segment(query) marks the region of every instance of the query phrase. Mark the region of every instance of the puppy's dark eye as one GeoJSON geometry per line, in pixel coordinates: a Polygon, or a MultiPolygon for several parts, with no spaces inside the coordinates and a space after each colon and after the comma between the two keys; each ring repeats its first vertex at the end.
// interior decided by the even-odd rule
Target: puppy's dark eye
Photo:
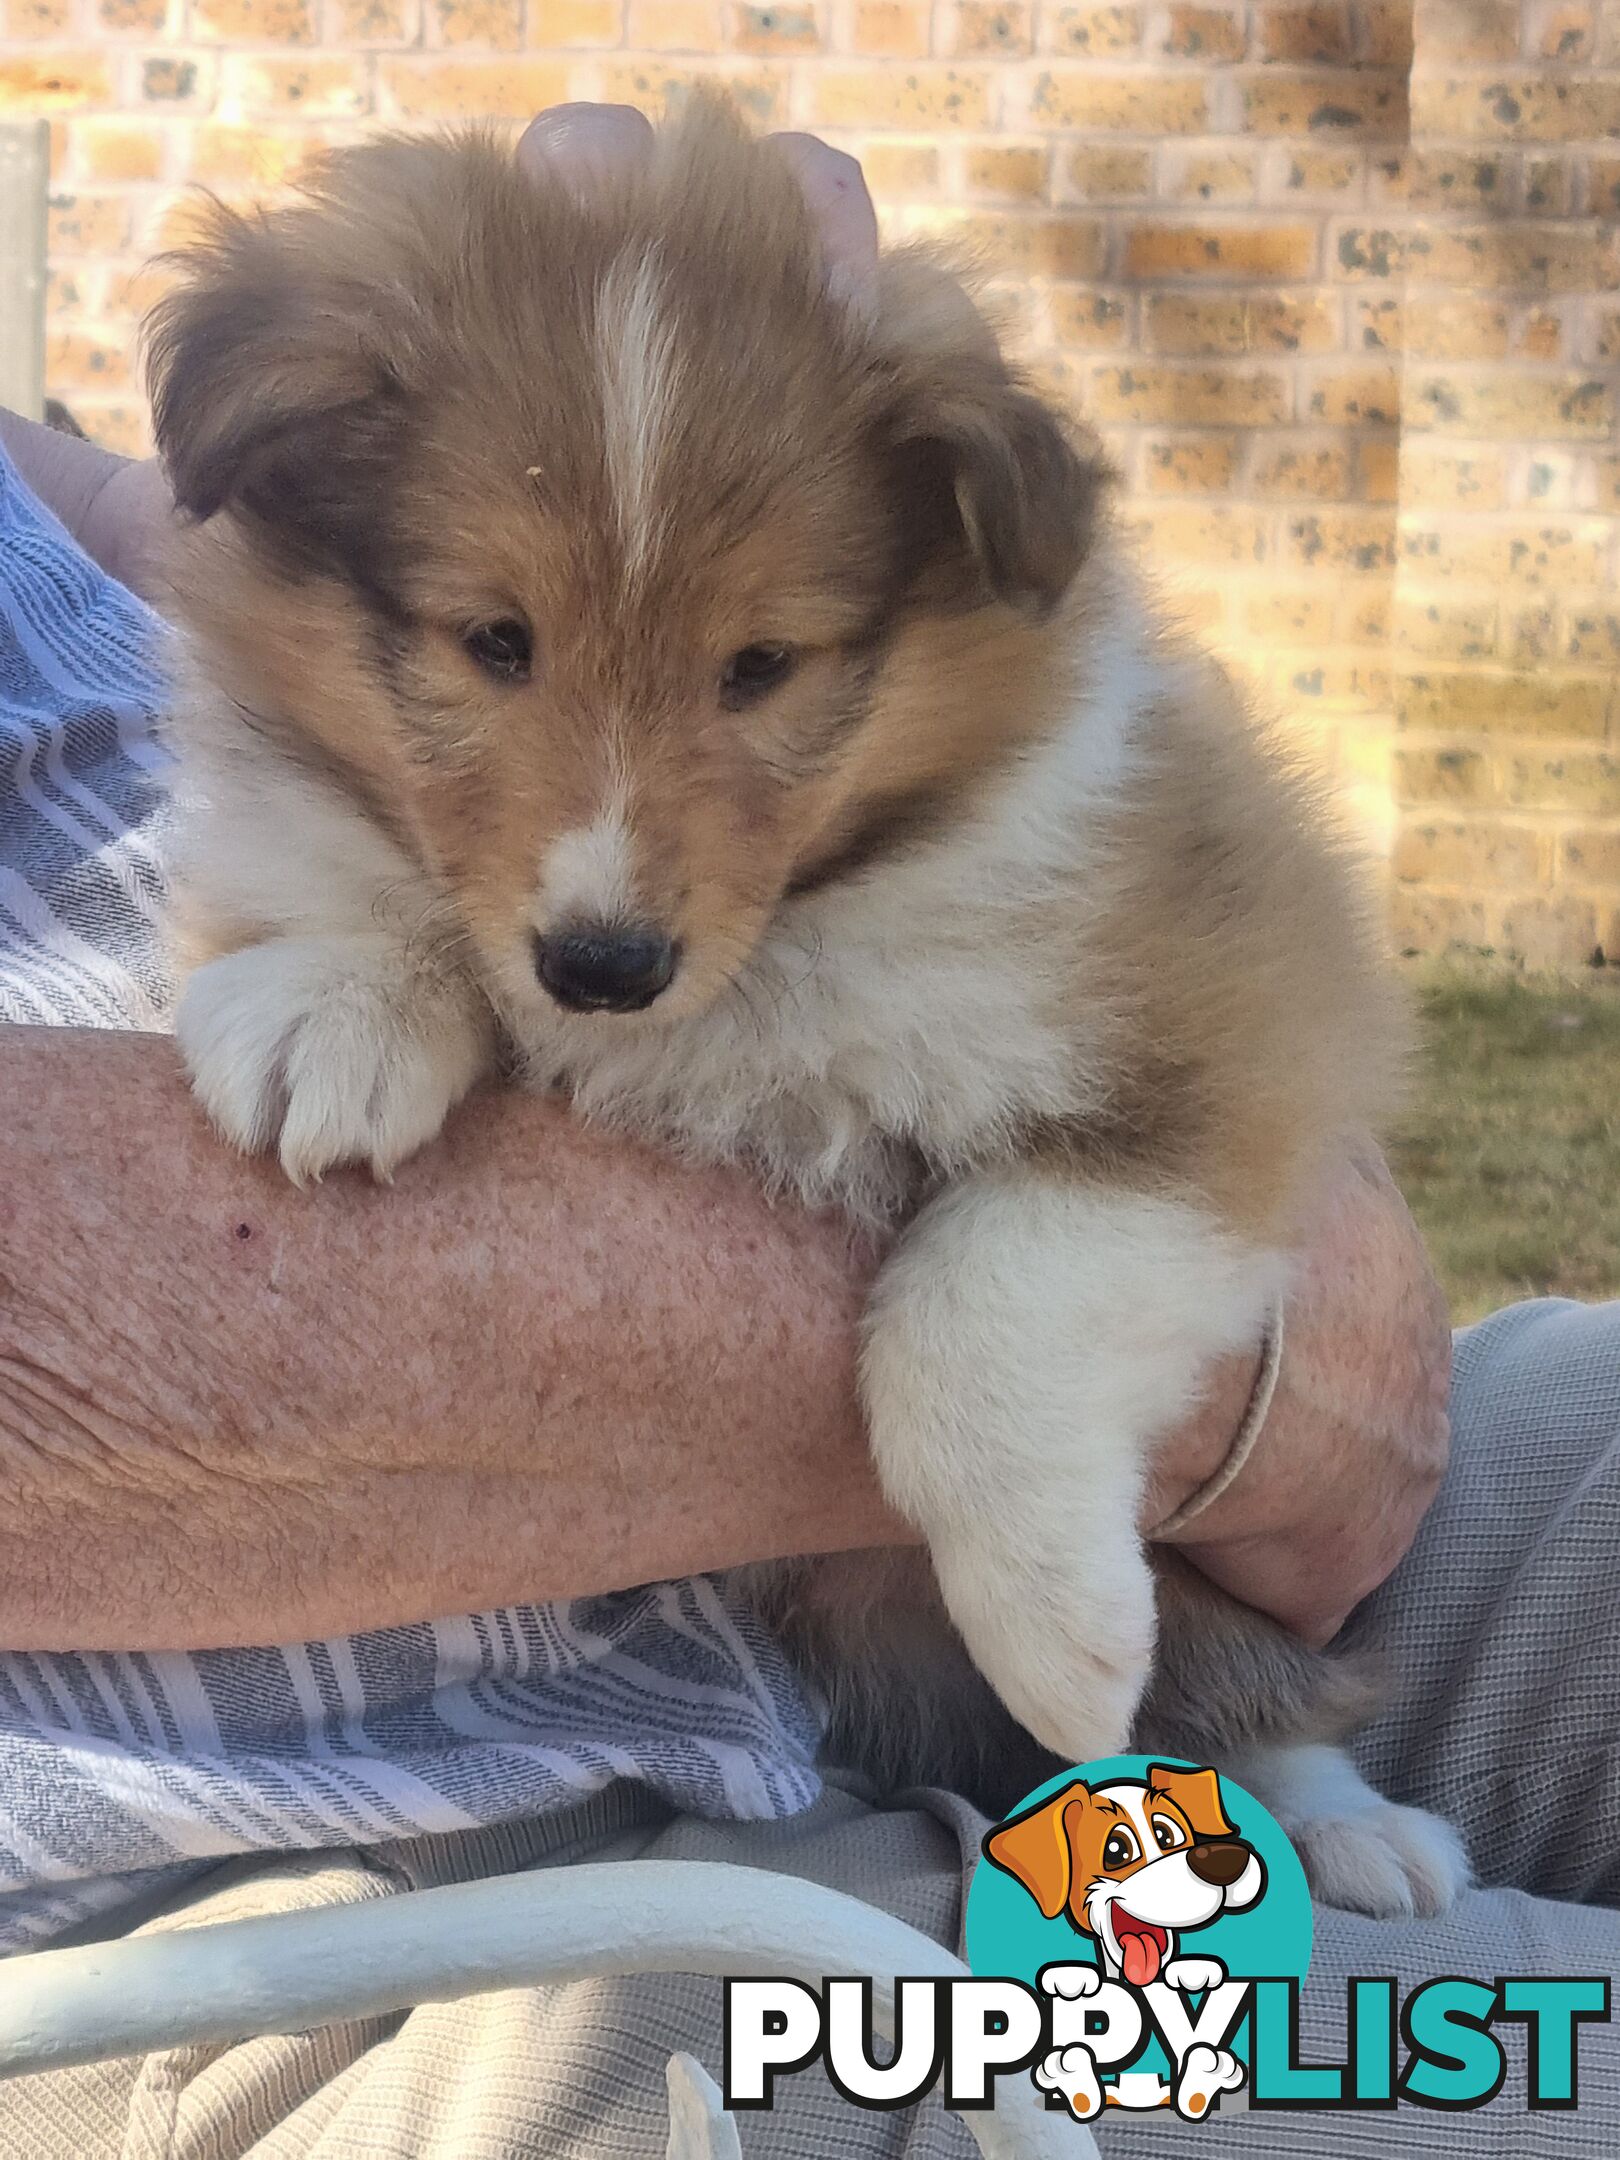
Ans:
{"type": "Polygon", "coordinates": [[[1153,1834],[1157,1845],[1162,1852],[1169,1852],[1178,1849],[1188,1842],[1179,1824],[1163,1814],[1154,1814],[1151,1819],[1153,1834]]]}
{"type": "Polygon", "coordinates": [[[763,697],[781,685],[792,674],[798,658],[791,648],[782,645],[756,644],[741,649],[728,659],[721,678],[722,699],[729,706],[736,707],[763,697]]]}
{"type": "Polygon", "coordinates": [[[1135,1840],[1128,1831],[1121,1828],[1111,1832],[1104,1845],[1102,1859],[1106,1868],[1120,1868],[1139,1858],[1139,1850],[1135,1840]]]}
{"type": "Polygon", "coordinates": [[[529,679],[532,663],[532,637],[528,625],[516,618],[504,618],[472,628],[462,635],[463,648],[478,667],[493,679],[504,682],[520,682],[529,679]]]}

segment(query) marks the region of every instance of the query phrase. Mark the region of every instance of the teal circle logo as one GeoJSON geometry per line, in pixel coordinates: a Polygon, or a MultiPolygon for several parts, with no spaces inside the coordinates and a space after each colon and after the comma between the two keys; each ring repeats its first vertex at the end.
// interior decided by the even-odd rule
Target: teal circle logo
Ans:
{"type": "Polygon", "coordinates": [[[986,1835],[966,1903],[966,1957],[975,1976],[1013,1978],[1036,1988],[1049,2003],[1052,2043],[1030,2074],[1080,2121],[1112,2108],[1171,2109],[1188,2120],[1242,2106],[1252,2043],[1253,1982],[1302,1983],[1313,1943],[1310,1897],[1302,1865],[1279,1825],[1253,1797],[1207,1764],[1126,1754],[1091,1762],[1047,1781],[986,1835]]]}

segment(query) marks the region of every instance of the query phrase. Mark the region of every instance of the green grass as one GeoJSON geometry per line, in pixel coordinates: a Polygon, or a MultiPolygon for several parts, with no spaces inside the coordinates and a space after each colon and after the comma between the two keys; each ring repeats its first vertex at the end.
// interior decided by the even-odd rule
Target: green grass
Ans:
{"type": "Polygon", "coordinates": [[[1427,1240],[1459,1324],[1525,1296],[1552,1293],[1587,1299],[1620,1295],[1620,980],[1604,972],[1581,978],[1520,976],[1462,964],[1424,964],[1414,973],[1424,1023],[1418,1084],[1390,1152],[1396,1174],[1427,1240]]]}

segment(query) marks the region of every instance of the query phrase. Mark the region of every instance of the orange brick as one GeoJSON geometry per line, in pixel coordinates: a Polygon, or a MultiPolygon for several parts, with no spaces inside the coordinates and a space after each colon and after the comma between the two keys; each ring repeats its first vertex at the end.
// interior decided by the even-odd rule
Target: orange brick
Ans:
{"type": "Polygon", "coordinates": [[[1145,342],[1150,349],[1169,354],[1196,357],[1245,353],[1250,347],[1249,302],[1240,296],[1156,292],[1144,300],[1145,342]]]}
{"type": "Polygon", "coordinates": [[[47,391],[69,402],[78,393],[125,390],[133,381],[131,341],[84,331],[53,334],[47,341],[46,358],[47,391]]]}
{"type": "Polygon", "coordinates": [[[1409,69],[1414,58],[1413,0],[1364,0],[1358,10],[1360,25],[1358,56],[1369,65],[1409,69]]]}
{"type": "Polygon", "coordinates": [[[18,111],[32,118],[111,102],[112,84],[106,57],[92,50],[63,50],[54,52],[0,57],[0,114],[18,111]]]}
{"type": "Polygon", "coordinates": [[[1480,81],[1471,77],[1440,80],[1420,77],[1413,83],[1412,120],[1414,131],[1451,138],[1546,143],[1600,139],[1620,133],[1620,84],[1580,78],[1566,80],[1543,76],[1480,81]]]}
{"type": "Polygon", "coordinates": [[[1315,263],[1316,229],[1307,225],[1260,226],[1204,224],[1138,224],[1125,235],[1124,270],[1126,277],[1196,276],[1217,279],[1297,279],[1309,275],[1315,263]]]}
{"type": "Polygon", "coordinates": [[[391,109],[410,119],[527,118],[546,106],[565,101],[570,93],[567,66],[556,61],[521,56],[495,59],[385,58],[380,77],[391,109]]]}
{"type": "Polygon", "coordinates": [[[1397,440],[1366,437],[1357,444],[1356,465],[1361,498],[1371,503],[1389,504],[1399,501],[1400,486],[1401,450],[1397,440]]]}
{"type": "Polygon", "coordinates": [[[73,256],[107,257],[126,251],[131,235],[131,206],[127,190],[101,194],[70,191],[51,195],[48,216],[48,248],[51,259],[73,256]]]}
{"type": "Polygon", "coordinates": [[[1402,682],[1398,715],[1404,728],[1467,730],[1506,735],[1532,734],[1601,739],[1605,733],[1613,683],[1608,678],[1472,669],[1462,672],[1439,672],[1411,675],[1402,682]]]}
{"type": "Polygon", "coordinates": [[[1397,839],[1392,860],[1393,875],[1406,882],[1512,887],[1543,882],[1550,873],[1550,842],[1530,827],[1481,820],[1406,823],[1397,839]]]}
{"type": "Polygon", "coordinates": [[[1141,9],[1135,5],[1111,6],[1065,6],[1044,11],[1047,18],[1040,26],[1040,42],[1045,49],[1096,56],[1116,56],[1137,50],[1142,36],[1141,9]]]}
{"type": "Polygon", "coordinates": [[[273,190],[288,184],[319,153],[320,145],[302,131],[276,130],[242,124],[206,123],[191,130],[185,170],[190,178],[212,188],[273,190]]]}
{"type": "Polygon", "coordinates": [[[1248,302],[1249,338],[1254,351],[1283,353],[1328,351],[1338,345],[1340,318],[1337,296],[1329,292],[1309,291],[1302,293],[1255,294],[1248,302]]]}
{"type": "Polygon", "coordinates": [[[1417,208],[1439,211],[1465,207],[1488,209],[1504,205],[1509,175],[1501,153],[1482,154],[1455,149],[1436,150],[1418,147],[1375,162],[1371,175],[1373,200],[1404,201],[1417,208]]]}
{"type": "Polygon", "coordinates": [[[920,66],[901,70],[828,68],[809,77],[814,124],[875,127],[985,128],[991,121],[991,77],[983,71],[941,66],[920,66]]]}
{"type": "Polygon", "coordinates": [[[1339,279],[1357,282],[1397,278],[1403,274],[1408,252],[1407,235],[1391,227],[1358,225],[1340,227],[1329,234],[1328,261],[1331,273],[1339,279]]]}
{"type": "Polygon", "coordinates": [[[1183,495],[1228,492],[1235,468],[1234,445],[1229,437],[1185,436],[1148,442],[1145,453],[1144,482],[1151,493],[1183,495]]]}
{"type": "Polygon", "coordinates": [[[1620,668],[1620,605],[1596,606],[1563,610],[1560,620],[1560,649],[1565,660],[1601,665],[1612,669],[1620,668]]]}
{"type": "Polygon", "coordinates": [[[1620,513],[1620,458],[1596,460],[1593,475],[1596,507],[1607,512],[1620,513]]]}
{"type": "Polygon", "coordinates": [[[1562,319],[1553,309],[1546,307],[1532,307],[1526,311],[1517,328],[1513,341],[1515,352],[1533,360],[1551,361],[1563,357],[1565,349],[1565,331],[1562,319]]]}
{"type": "Polygon", "coordinates": [[[1316,378],[1310,390],[1308,409],[1311,417],[1329,424],[1348,426],[1395,426],[1401,416],[1401,387],[1399,371],[1390,364],[1333,370],[1316,378]]]}
{"type": "Polygon", "coordinates": [[[1399,803],[1420,806],[1437,803],[1457,803],[1475,806],[1499,800],[1500,790],[1494,768],[1480,752],[1464,746],[1435,749],[1399,748],[1395,754],[1395,790],[1399,803]]]}
{"type": "Polygon", "coordinates": [[[1508,309],[1500,302],[1469,296],[1432,297],[1412,295],[1405,306],[1406,347],[1411,357],[1434,359],[1480,359],[1504,356],[1508,348],[1508,309]]]}
{"type": "MultiPolygon", "coordinates": [[[[1582,752],[1561,754],[1516,756],[1506,761],[1504,790],[1508,803],[1520,808],[1577,810],[1585,813],[1611,815],[1620,812],[1620,760],[1602,753],[1582,752]]],[[[1585,731],[1578,726],[1565,727],[1561,722],[1565,711],[1581,717],[1594,697],[1606,707],[1609,684],[1591,683],[1575,678],[1554,678],[1546,687],[1556,695],[1559,718],[1546,732],[1577,734],[1585,731]]]]}
{"type": "Polygon", "coordinates": [[[212,95],[217,64],[211,56],[187,59],[150,58],[141,63],[140,94],[144,102],[174,107],[198,107],[212,95]]]}
{"type": "Polygon", "coordinates": [[[523,44],[523,0],[428,0],[428,26],[430,43],[447,47],[465,47],[515,50],[523,44]]]}
{"type": "Polygon", "coordinates": [[[314,0],[193,0],[191,23],[193,36],[199,40],[227,43],[311,43],[317,34],[314,0]]]}
{"type": "Polygon", "coordinates": [[[1577,883],[1611,886],[1620,885],[1620,834],[1610,827],[1578,827],[1559,836],[1559,872],[1577,883]]]}
{"type": "Polygon", "coordinates": [[[1151,152],[1114,145],[1080,147],[1070,153],[1063,168],[1067,182],[1079,196],[1089,201],[1130,201],[1150,197],[1153,185],[1151,152]]]}
{"type": "Polygon", "coordinates": [[[1427,65],[1445,61],[1509,62],[1519,56],[1521,25],[1519,0],[1419,0],[1422,9],[1421,22],[1422,51],[1427,65]]]}
{"type": "Polygon", "coordinates": [[[1569,0],[1554,0],[1554,5],[1538,7],[1534,13],[1530,47],[1540,58],[1552,62],[1573,65],[1591,61],[1596,48],[1594,9],[1588,4],[1569,4],[1569,0]]]}
{"type": "Polygon", "coordinates": [[[72,0],[6,0],[0,11],[0,28],[6,40],[23,42],[71,37],[74,28],[76,11],[72,0]]]}
{"type": "Polygon", "coordinates": [[[784,64],[757,60],[721,71],[696,68],[689,60],[662,61],[654,57],[606,55],[592,63],[589,72],[591,95],[611,103],[630,103],[655,116],[677,105],[700,78],[722,89],[754,126],[770,128],[785,124],[789,75],[784,64]]]}
{"type": "Polygon", "coordinates": [[[941,183],[941,161],[938,147],[930,143],[876,140],[863,145],[861,156],[862,169],[876,197],[904,197],[937,192],[941,183]]]}
{"type": "Polygon", "coordinates": [[[1050,307],[1054,333],[1063,346],[1077,350],[1115,350],[1132,341],[1132,296],[1105,292],[1089,287],[1078,291],[1072,288],[1058,288],[1051,294],[1050,307]]]}
{"type": "Polygon", "coordinates": [[[1478,897],[1426,890],[1411,884],[1393,887],[1386,897],[1390,934],[1394,949],[1405,956],[1453,950],[1494,951],[1493,941],[1498,935],[1499,909],[1478,897]]]}
{"type": "Polygon", "coordinates": [[[1076,66],[1044,70],[1035,78],[1031,109],[1035,125],[1063,129],[1124,131],[1154,136],[1205,132],[1208,117],[1205,85],[1197,78],[1111,75],[1089,68],[1076,66]]]}
{"type": "Polygon", "coordinates": [[[1311,64],[1345,63],[1351,56],[1354,42],[1350,6],[1343,0],[1334,3],[1296,7],[1265,7],[1259,11],[1259,56],[1266,61],[1311,64]]]}
{"type": "Polygon", "coordinates": [[[1407,129],[1406,78],[1392,71],[1345,70],[1295,75],[1265,73],[1249,79],[1243,90],[1244,126],[1251,131],[1269,135],[1348,135],[1365,140],[1402,139],[1407,129]]]}
{"type": "Polygon", "coordinates": [[[1088,410],[1100,420],[1160,424],[1249,426],[1280,421],[1289,417],[1290,399],[1288,382],[1274,371],[1245,368],[1211,368],[1179,369],[1152,362],[1093,369],[1088,383],[1088,410]]]}
{"type": "Polygon", "coordinates": [[[865,55],[885,55],[913,60],[930,49],[929,8],[925,5],[915,4],[915,0],[857,0],[850,18],[850,41],[852,52],[865,55]]]}
{"type": "Polygon", "coordinates": [[[1314,569],[1358,573],[1386,571],[1394,564],[1394,514],[1379,507],[1345,508],[1306,513],[1287,521],[1281,549],[1286,560],[1314,569]]]}
{"type": "Polygon", "coordinates": [[[96,18],[99,29],[110,36],[139,36],[151,38],[174,34],[174,24],[179,11],[172,0],[97,0],[96,18]]]}
{"type": "Polygon", "coordinates": [[[1286,441],[1267,445],[1256,456],[1252,470],[1252,488],[1263,499],[1305,499],[1340,501],[1350,493],[1351,463],[1348,451],[1338,446],[1315,444],[1292,444],[1286,441]]]}
{"type": "Polygon", "coordinates": [[[1251,152],[1232,150],[1189,152],[1170,149],[1166,154],[1160,193],[1167,199],[1234,202],[1254,200],[1257,184],[1257,160],[1251,152]]]}
{"type": "Polygon", "coordinates": [[[1614,386],[1598,377],[1564,374],[1553,376],[1521,374],[1506,369],[1484,374],[1437,374],[1423,369],[1409,384],[1406,405],[1409,424],[1416,428],[1431,427],[1458,435],[1482,437],[1537,437],[1564,440],[1609,436],[1615,424],[1616,404],[1614,386]]]}
{"type": "Polygon", "coordinates": [[[1344,196],[1361,189],[1366,164],[1363,153],[1357,148],[1319,149],[1279,145],[1272,155],[1277,174],[1270,193],[1320,199],[1344,196]],[[1277,161],[1277,149],[1286,153],[1277,161]]]}
{"type": "Polygon", "coordinates": [[[1404,255],[1414,279],[1483,291],[1518,290],[1534,293],[1603,290],[1612,283],[1614,249],[1601,228],[1591,221],[1580,225],[1515,225],[1503,223],[1466,226],[1428,226],[1408,236],[1404,255]]]}
{"type": "Polygon", "coordinates": [[[1157,48],[1169,56],[1208,65],[1236,62],[1245,55],[1247,39],[1243,10],[1190,5],[1171,5],[1168,9],[1163,33],[1157,48]]]}
{"type": "Polygon", "coordinates": [[[1402,512],[1401,555],[1423,579],[1437,583],[1462,583],[1494,588],[1505,585],[1562,590],[1603,584],[1608,574],[1609,532],[1569,523],[1495,523],[1484,531],[1469,524],[1447,527],[1421,525],[1411,512],[1402,512]]]}
{"type": "Polygon", "coordinates": [[[815,7],[803,4],[733,6],[731,14],[731,43],[739,50],[762,54],[791,54],[818,51],[823,41],[821,24],[815,7]]]}
{"type": "Polygon", "coordinates": [[[941,19],[941,39],[938,49],[945,54],[976,57],[1023,56],[1030,53],[1034,47],[1033,8],[1030,0],[951,0],[941,19]]]}
{"type": "Polygon", "coordinates": [[[1398,598],[1393,625],[1393,639],[1398,650],[1418,658],[1476,661],[1492,659],[1498,648],[1498,610],[1495,602],[1420,598],[1404,593],[1398,598]]]}
{"type": "Polygon", "coordinates": [[[1550,217],[1566,214],[1574,207],[1576,192],[1576,168],[1570,161],[1555,158],[1526,160],[1523,167],[1523,200],[1526,211],[1550,217]]]}
{"type": "Polygon", "coordinates": [[[1333,639],[1335,610],[1331,596],[1315,587],[1270,589],[1247,598],[1244,608],[1244,624],[1251,636],[1268,641],[1328,644],[1333,639]]]}
{"type": "Polygon", "coordinates": [[[1052,157],[1048,146],[988,145],[967,151],[963,166],[963,179],[969,193],[1014,200],[1039,201],[1048,196],[1052,157]]]}
{"type": "Polygon", "coordinates": [[[1211,504],[1200,506],[1167,506],[1141,511],[1129,520],[1129,533],[1150,559],[1159,558],[1223,568],[1245,567],[1262,563],[1268,554],[1265,517],[1245,507],[1211,504]]]}
{"type": "Polygon", "coordinates": [[[660,52],[669,51],[714,52],[721,44],[721,17],[719,0],[630,0],[627,34],[629,46],[660,52]]]}
{"type": "Polygon", "coordinates": [[[370,107],[370,85],[364,62],[357,58],[329,56],[293,57],[226,55],[220,74],[223,99],[245,116],[343,118],[364,114],[370,107]]]}
{"type": "Polygon", "coordinates": [[[114,183],[148,181],[160,178],[165,168],[168,129],[136,119],[81,119],[70,124],[73,168],[85,181],[114,183]]]}
{"type": "MultiPolygon", "coordinates": [[[[327,0],[330,42],[339,47],[381,47],[415,42],[420,26],[420,0],[327,0]]],[[[547,39],[560,43],[573,41],[564,34],[562,24],[574,10],[591,5],[607,13],[607,0],[547,0],[547,39]]],[[[611,11],[617,20],[616,0],[611,11]]]]}
{"type": "Polygon", "coordinates": [[[943,231],[996,276],[1036,276],[1071,279],[1095,277],[1103,266],[1106,236],[1102,223],[1070,217],[1000,215],[990,212],[964,212],[951,206],[939,212],[919,213],[914,221],[915,229],[943,231]]]}

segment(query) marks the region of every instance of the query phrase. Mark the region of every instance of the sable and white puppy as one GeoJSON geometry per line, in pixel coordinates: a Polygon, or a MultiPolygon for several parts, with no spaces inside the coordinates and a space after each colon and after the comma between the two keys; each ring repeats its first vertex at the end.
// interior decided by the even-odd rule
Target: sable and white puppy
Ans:
{"type": "MultiPolygon", "coordinates": [[[[926,1535],[932,1565],[885,1557],[773,1572],[757,1585],[832,1704],[835,1745],[893,1775],[1019,1774],[1017,1727],[1071,1762],[1123,1745],[1154,1659],[1155,1582],[1135,1529],[1146,1457],[1222,1353],[1256,1340],[1285,1276],[1297,1202],[1328,1146],[1378,1102],[1397,1030],[1360,907],[1306,792],[1257,738],[1217,669],[1167,639],[1110,537],[1100,464],[1016,378],[956,281],[921,253],[888,255],[864,296],[834,286],[787,158],[698,102],[632,167],[581,191],[479,140],[381,141],[335,156],[298,204],[250,219],[219,211],[150,329],[157,433],[189,531],[174,572],[196,676],[177,723],[194,811],[181,886],[192,959],[177,1030],[201,1100],[225,1136],[307,1178],[350,1160],[388,1174],[507,1045],[529,1084],[566,1089],[581,1114],[702,1158],[747,1162],[774,1190],[904,1226],[870,1303],[864,1399],[885,1490],[926,1535]]],[[[1281,1635],[1177,1578],[1164,1665],[1170,1753],[1333,1735],[1360,1690],[1281,1635]]],[[[1328,1794],[1319,1878],[1326,1892],[1380,1908],[1443,1903],[1462,1874],[1450,1832],[1372,1799],[1343,1766],[1355,1820],[1328,1794]]]]}

